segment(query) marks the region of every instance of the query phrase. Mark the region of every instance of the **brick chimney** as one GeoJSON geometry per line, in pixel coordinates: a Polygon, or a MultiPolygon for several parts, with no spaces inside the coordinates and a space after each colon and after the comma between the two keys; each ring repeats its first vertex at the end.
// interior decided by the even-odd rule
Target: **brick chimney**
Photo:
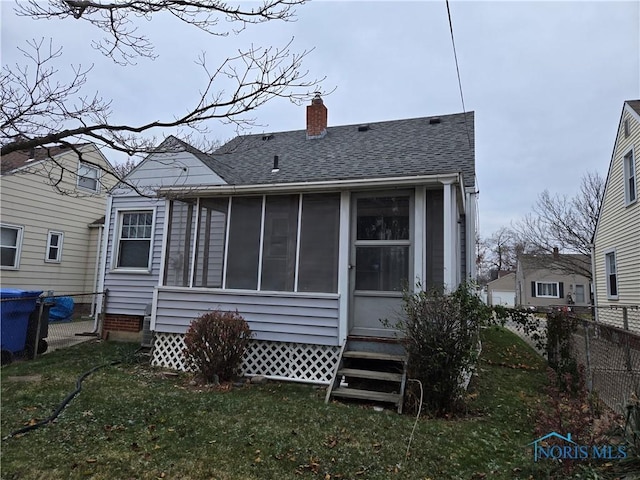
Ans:
{"type": "Polygon", "coordinates": [[[558,260],[559,258],[559,251],[558,247],[554,247],[553,250],[553,256],[554,260],[558,260]]]}
{"type": "Polygon", "coordinates": [[[312,100],[311,105],[307,105],[307,139],[323,138],[326,134],[327,122],[327,109],[324,105],[320,93],[317,92],[312,100]]]}

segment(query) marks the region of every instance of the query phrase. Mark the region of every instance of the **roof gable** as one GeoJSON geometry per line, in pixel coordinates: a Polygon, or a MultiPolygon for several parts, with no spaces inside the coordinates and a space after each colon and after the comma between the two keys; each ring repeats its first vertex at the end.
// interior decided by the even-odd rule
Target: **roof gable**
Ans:
{"type": "Polygon", "coordinates": [[[328,127],[323,138],[308,139],[305,130],[238,136],[211,154],[208,164],[230,184],[239,185],[325,181],[461,173],[466,186],[475,187],[474,112],[469,113],[381,122],[359,125],[328,127]],[[274,156],[278,156],[278,170],[274,171],[274,156]]]}
{"type": "MultiPolygon", "coordinates": [[[[0,158],[0,174],[4,175],[28,165],[54,157],[62,153],[73,150],[71,147],[63,146],[56,146],[52,147],[39,147],[28,150],[15,151],[1,157],[0,158]]],[[[80,147],[82,145],[76,145],[76,147],[80,147]]]]}

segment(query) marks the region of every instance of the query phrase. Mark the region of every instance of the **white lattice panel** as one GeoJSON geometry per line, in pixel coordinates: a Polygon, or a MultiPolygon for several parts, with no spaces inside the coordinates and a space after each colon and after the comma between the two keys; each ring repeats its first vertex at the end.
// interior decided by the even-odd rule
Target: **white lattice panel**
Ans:
{"type": "Polygon", "coordinates": [[[184,338],[184,334],[158,333],[154,333],[153,353],[151,362],[152,366],[167,368],[175,370],[185,371],[186,369],[184,362],[183,351],[185,347],[184,338]]]}
{"type": "MultiPolygon", "coordinates": [[[[339,347],[253,340],[250,344],[244,358],[242,367],[244,375],[261,375],[297,381],[305,381],[319,383],[326,383],[330,382],[332,374],[339,357],[339,347]]],[[[185,367],[183,355],[184,343],[184,336],[180,334],[155,333],[152,365],[160,367],[184,371],[185,367]]]]}

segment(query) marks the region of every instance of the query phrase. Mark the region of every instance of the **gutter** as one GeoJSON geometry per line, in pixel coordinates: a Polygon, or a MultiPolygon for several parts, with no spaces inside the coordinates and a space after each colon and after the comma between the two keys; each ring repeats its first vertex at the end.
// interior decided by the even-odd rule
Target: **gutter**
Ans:
{"type": "Polygon", "coordinates": [[[308,182],[275,183],[251,185],[207,185],[193,186],[186,188],[178,188],[166,187],[158,189],[158,195],[170,196],[195,197],[205,194],[214,195],[251,193],[280,192],[319,191],[346,189],[352,188],[385,187],[393,187],[411,185],[435,184],[447,181],[453,183],[462,184],[462,179],[460,174],[456,172],[451,174],[421,175],[412,176],[340,180],[308,182]]]}

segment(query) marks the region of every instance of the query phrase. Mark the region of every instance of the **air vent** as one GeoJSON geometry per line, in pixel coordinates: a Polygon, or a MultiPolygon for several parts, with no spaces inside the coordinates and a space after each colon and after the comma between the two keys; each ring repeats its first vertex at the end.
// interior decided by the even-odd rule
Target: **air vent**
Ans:
{"type": "Polygon", "coordinates": [[[268,141],[272,139],[273,139],[274,135],[272,134],[265,134],[267,135],[263,135],[262,138],[263,141],[268,141]]]}
{"type": "Polygon", "coordinates": [[[441,118],[439,117],[433,117],[429,119],[429,124],[433,125],[434,124],[440,124],[441,122],[441,118]]]}
{"type": "Polygon", "coordinates": [[[368,125],[362,125],[358,126],[358,131],[360,132],[364,132],[370,130],[370,126],[368,125]]]}

